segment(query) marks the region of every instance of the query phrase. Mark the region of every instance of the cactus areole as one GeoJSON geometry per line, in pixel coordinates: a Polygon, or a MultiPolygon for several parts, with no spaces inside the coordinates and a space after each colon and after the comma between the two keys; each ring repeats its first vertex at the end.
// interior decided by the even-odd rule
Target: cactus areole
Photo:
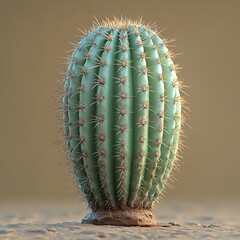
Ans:
{"type": "Polygon", "coordinates": [[[181,110],[180,83],[177,76],[178,67],[174,64],[171,58],[173,55],[166,46],[166,40],[159,37],[156,31],[149,26],[142,23],[123,19],[111,21],[107,20],[95,25],[76,45],[70,58],[64,84],[64,92],[62,102],[65,146],[79,187],[92,211],[81,222],[86,223],[137,226],[152,226],[157,224],[152,214],[153,205],[159,198],[165,186],[176,160],[180,136],[181,120],[181,110]]]}

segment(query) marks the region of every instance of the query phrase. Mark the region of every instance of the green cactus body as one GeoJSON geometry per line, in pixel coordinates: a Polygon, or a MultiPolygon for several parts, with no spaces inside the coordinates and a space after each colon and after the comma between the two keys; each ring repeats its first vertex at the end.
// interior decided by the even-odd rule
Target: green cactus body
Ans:
{"type": "Polygon", "coordinates": [[[181,124],[181,99],[176,71],[176,67],[170,57],[170,53],[164,42],[156,33],[145,26],[127,21],[117,22],[104,23],[87,34],[78,44],[72,54],[66,76],[63,101],[64,135],[69,158],[72,164],[77,181],[83,193],[92,209],[151,209],[154,203],[159,197],[173,168],[177,153],[179,141],[181,124]]]}

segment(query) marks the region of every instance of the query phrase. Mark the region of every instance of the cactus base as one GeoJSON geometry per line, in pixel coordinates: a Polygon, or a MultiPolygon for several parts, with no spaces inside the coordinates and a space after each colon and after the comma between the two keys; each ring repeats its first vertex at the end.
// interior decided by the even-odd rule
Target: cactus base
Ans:
{"type": "Polygon", "coordinates": [[[129,226],[140,226],[147,227],[156,226],[157,222],[153,215],[152,210],[150,209],[128,209],[124,210],[116,210],[112,211],[108,210],[100,210],[92,211],[85,216],[82,220],[83,225],[84,224],[107,225],[129,226]]]}

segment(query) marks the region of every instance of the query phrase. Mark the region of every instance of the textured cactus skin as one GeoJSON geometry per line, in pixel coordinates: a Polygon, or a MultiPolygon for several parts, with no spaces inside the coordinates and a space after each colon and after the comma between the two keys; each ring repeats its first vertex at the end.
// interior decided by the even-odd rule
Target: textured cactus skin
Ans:
{"type": "Polygon", "coordinates": [[[72,54],[67,71],[64,87],[63,104],[64,137],[69,160],[72,164],[78,184],[91,208],[112,209],[141,208],[151,208],[160,195],[164,188],[174,165],[177,155],[181,125],[181,100],[177,75],[176,67],[171,59],[171,55],[163,40],[153,31],[146,26],[130,23],[124,26],[110,25],[98,26],[87,34],[77,45],[72,54]]]}

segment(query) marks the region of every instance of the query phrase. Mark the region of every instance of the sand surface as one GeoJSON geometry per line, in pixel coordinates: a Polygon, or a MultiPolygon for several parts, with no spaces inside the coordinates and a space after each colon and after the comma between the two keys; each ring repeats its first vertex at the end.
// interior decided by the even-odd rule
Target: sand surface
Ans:
{"type": "Polygon", "coordinates": [[[182,239],[186,240],[191,239],[240,239],[240,206],[239,202],[234,202],[216,203],[215,201],[209,202],[169,202],[165,201],[154,209],[154,213],[160,225],[156,227],[138,227],[98,226],[80,223],[81,219],[85,216],[88,211],[83,204],[75,204],[71,203],[59,204],[49,204],[45,205],[37,204],[2,204],[0,207],[0,239],[60,239],[83,239],[87,240],[94,239],[119,239],[123,240],[128,239],[182,239]]]}

